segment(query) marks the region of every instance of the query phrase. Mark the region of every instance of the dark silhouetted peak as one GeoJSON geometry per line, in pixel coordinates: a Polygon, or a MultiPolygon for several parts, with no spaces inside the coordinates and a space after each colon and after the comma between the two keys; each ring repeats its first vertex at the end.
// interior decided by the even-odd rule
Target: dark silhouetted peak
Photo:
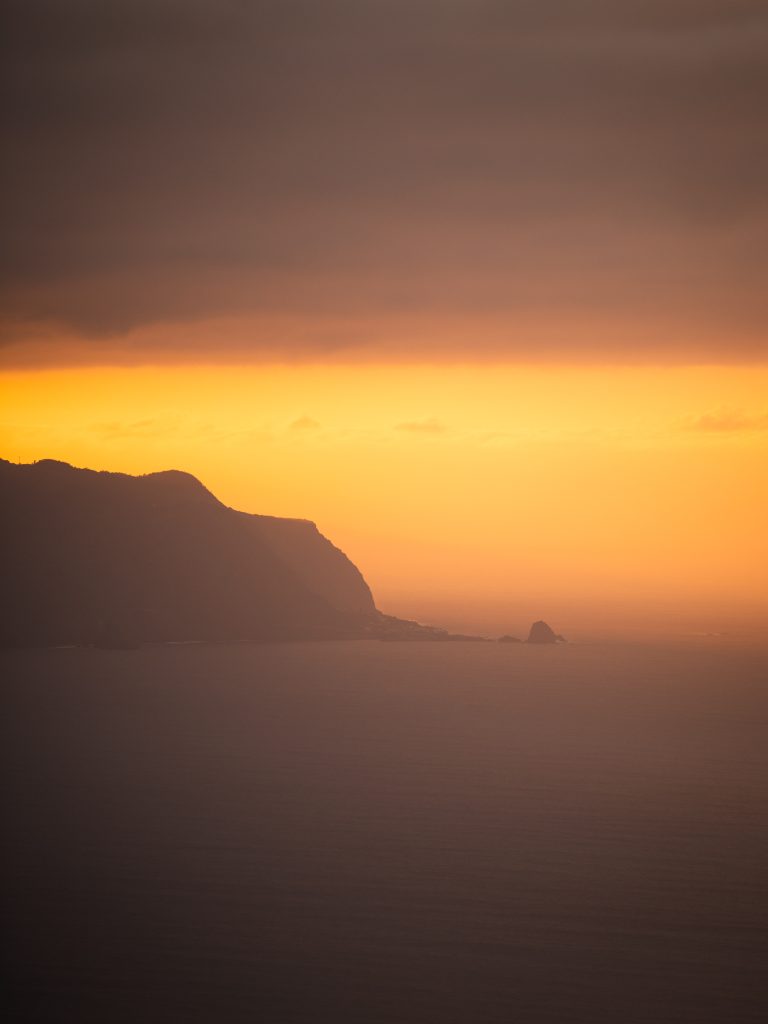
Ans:
{"type": "Polygon", "coordinates": [[[68,463],[60,460],[48,459],[42,459],[30,465],[40,471],[73,471],[74,467],[68,463]]]}
{"type": "Polygon", "coordinates": [[[200,491],[211,494],[198,479],[188,472],[171,469],[143,475],[137,478],[145,482],[189,492],[200,491]]]}
{"type": "Polygon", "coordinates": [[[183,471],[175,470],[165,470],[130,479],[138,479],[146,490],[152,493],[156,499],[168,502],[201,502],[219,505],[221,504],[209,490],[193,475],[183,471]]]}
{"type": "Polygon", "coordinates": [[[60,478],[80,471],[67,462],[51,459],[44,459],[31,463],[16,463],[1,459],[0,464],[0,470],[5,474],[13,474],[42,479],[60,478]]]}
{"type": "Polygon", "coordinates": [[[555,633],[547,623],[541,620],[532,623],[527,642],[531,644],[553,644],[566,642],[563,637],[555,633]]]}

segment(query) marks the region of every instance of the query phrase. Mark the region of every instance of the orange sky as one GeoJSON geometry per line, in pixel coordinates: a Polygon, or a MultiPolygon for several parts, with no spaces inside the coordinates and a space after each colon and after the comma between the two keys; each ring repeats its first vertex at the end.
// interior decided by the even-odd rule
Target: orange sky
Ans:
{"type": "Polygon", "coordinates": [[[244,510],[311,518],[360,565],[384,611],[459,628],[519,632],[540,615],[564,632],[636,625],[718,632],[768,617],[768,332],[765,93],[768,14],[759,0],[599,0],[534,4],[392,0],[312,3],[78,4],[12,4],[0,42],[10,101],[3,172],[5,260],[0,279],[0,453],[11,459],[59,458],[78,465],[137,473],[172,467],[191,471],[225,502],[244,510]]]}
{"type": "Polygon", "coordinates": [[[740,615],[754,628],[768,608],[768,367],[589,368],[500,365],[370,365],[224,366],[77,369],[6,372],[0,379],[0,451],[12,461],[56,457],[82,466],[138,473],[173,467],[194,472],[223,502],[248,511],[310,518],[360,566],[382,610],[454,627],[520,632],[533,617],[545,616],[561,628],[587,632],[639,623],[730,630],[740,615]]]}

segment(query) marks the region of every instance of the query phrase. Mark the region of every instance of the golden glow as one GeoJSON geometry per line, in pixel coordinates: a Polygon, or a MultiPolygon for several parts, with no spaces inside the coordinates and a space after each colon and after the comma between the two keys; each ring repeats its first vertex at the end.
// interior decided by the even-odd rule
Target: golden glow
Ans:
{"type": "Polygon", "coordinates": [[[223,502],[248,511],[310,518],[361,567],[384,611],[465,628],[518,631],[533,617],[546,616],[563,629],[617,620],[683,618],[711,627],[743,614],[755,619],[768,609],[768,368],[613,369],[497,366],[302,366],[77,369],[7,373],[0,380],[0,454],[14,462],[56,457],[81,466],[138,473],[167,468],[186,469],[200,478],[223,502]]]}

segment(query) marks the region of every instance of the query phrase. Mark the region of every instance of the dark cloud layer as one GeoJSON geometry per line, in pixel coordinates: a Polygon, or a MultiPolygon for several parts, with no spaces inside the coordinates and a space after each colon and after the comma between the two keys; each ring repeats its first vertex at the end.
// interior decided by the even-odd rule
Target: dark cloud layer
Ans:
{"type": "MultiPolygon", "coordinates": [[[[765,283],[768,260],[768,151],[765,112],[768,95],[768,14],[763,0],[557,0],[547,3],[506,0],[260,0],[238,3],[218,0],[5,0],[5,118],[3,287],[7,344],[46,321],[97,346],[109,335],[113,351],[136,343],[128,332],[153,324],[224,317],[300,319],[300,333],[254,332],[252,344],[283,358],[291,347],[328,352],[328,323],[394,322],[409,317],[510,324],[492,343],[503,352],[536,356],[517,324],[545,320],[646,325],[645,344],[636,331],[606,330],[598,346],[607,356],[696,358],[699,336],[709,357],[750,360],[767,356],[765,283]]],[[[547,344],[567,354],[584,345],[584,334],[559,330],[547,344]]],[[[152,342],[184,350],[183,332],[152,342]]],[[[479,328],[466,346],[489,346],[479,328]]]]}

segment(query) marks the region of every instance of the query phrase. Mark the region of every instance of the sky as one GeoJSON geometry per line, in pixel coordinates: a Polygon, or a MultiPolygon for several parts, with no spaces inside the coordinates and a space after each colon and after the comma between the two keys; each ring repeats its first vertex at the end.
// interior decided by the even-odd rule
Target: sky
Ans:
{"type": "Polygon", "coordinates": [[[549,3],[479,0],[152,1],[13,0],[4,5],[2,312],[0,316],[0,453],[11,459],[61,458],[79,465],[138,472],[174,467],[195,472],[223,501],[249,511],[311,518],[361,566],[383,610],[463,628],[514,631],[540,615],[579,631],[609,622],[684,622],[687,629],[718,630],[768,614],[768,352],[766,294],[768,251],[768,9],[755,0],[555,0],[549,3]]]}

